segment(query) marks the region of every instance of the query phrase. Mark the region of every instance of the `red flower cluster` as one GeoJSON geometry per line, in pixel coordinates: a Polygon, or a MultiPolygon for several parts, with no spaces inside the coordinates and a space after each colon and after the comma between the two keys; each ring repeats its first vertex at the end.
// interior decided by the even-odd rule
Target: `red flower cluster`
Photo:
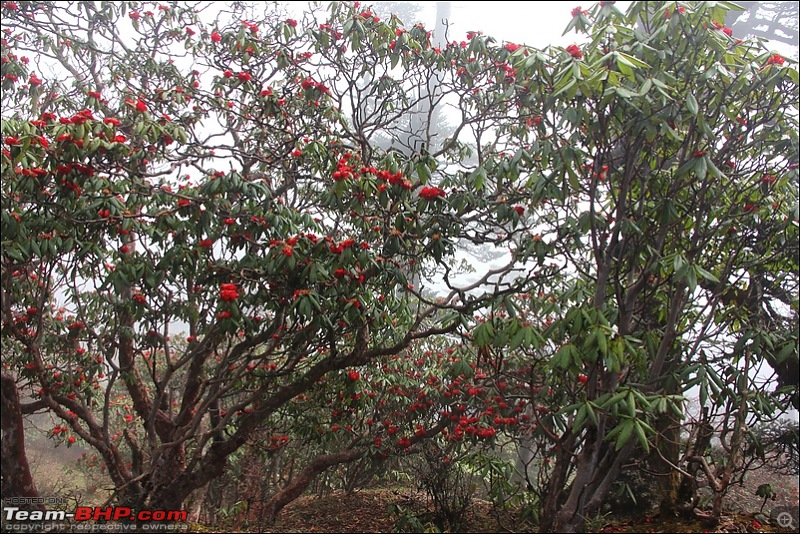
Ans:
{"type": "Polygon", "coordinates": [[[87,109],[83,109],[85,110],[80,111],[70,118],[63,117],[58,120],[62,124],[72,124],[76,125],[83,124],[89,120],[95,120],[91,111],[87,109]]]}
{"type": "Polygon", "coordinates": [[[341,252],[347,248],[351,247],[355,245],[355,239],[347,239],[337,244],[332,244],[329,248],[332,253],[337,254],[341,254],[341,252]]]}
{"type": "Polygon", "coordinates": [[[349,162],[353,155],[350,153],[346,153],[337,161],[337,170],[331,175],[335,181],[341,181],[346,179],[350,179],[354,177],[355,169],[349,162]]]}
{"type": "Polygon", "coordinates": [[[512,53],[516,51],[520,48],[520,45],[512,43],[506,43],[504,47],[506,50],[512,53]]]}
{"type": "Polygon", "coordinates": [[[352,381],[358,381],[360,377],[360,375],[358,371],[354,370],[350,370],[348,373],[348,378],[352,381]]]}
{"type": "Polygon", "coordinates": [[[573,58],[578,59],[582,59],[583,55],[579,47],[578,46],[573,44],[574,45],[569,45],[566,49],[566,50],[573,58]]]}
{"type": "Polygon", "coordinates": [[[135,103],[132,99],[126,98],[125,101],[127,103],[134,107],[139,112],[143,112],[141,113],[148,111],[147,104],[146,106],[145,102],[138,98],[136,102],[135,103]]]}
{"type": "Polygon", "coordinates": [[[320,82],[316,82],[311,78],[305,78],[301,83],[301,87],[306,90],[312,89],[316,89],[322,92],[322,93],[329,94],[330,92],[329,88],[320,82]]]}
{"type": "Polygon", "coordinates": [[[221,40],[222,39],[221,34],[220,35],[217,31],[213,31],[215,32],[212,32],[210,37],[213,43],[219,43],[221,40]]]}
{"type": "Polygon", "coordinates": [[[588,15],[588,11],[587,10],[583,10],[581,6],[576,6],[578,7],[573,8],[571,12],[571,15],[573,18],[582,15],[588,15]]]}
{"type": "Polygon", "coordinates": [[[286,19],[285,23],[289,26],[292,27],[297,27],[298,24],[296,20],[292,19],[286,19]]]}
{"type": "Polygon", "coordinates": [[[248,72],[239,72],[241,73],[237,74],[237,78],[243,83],[251,81],[252,77],[250,73],[248,72]]]}
{"type": "Polygon", "coordinates": [[[209,238],[205,239],[203,239],[199,241],[199,247],[204,248],[208,248],[212,247],[214,240],[209,238]]]}
{"type": "Polygon", "coordinates": [[[425,199],[429,201],[433,200],[439,197],[444,198],[446,194],[445,191],[437,187],[431,187],[427,186],[423,187],[419,194],[420,197],[425,199]]]}
{"type": "Polygon", "coordinates": [[[223,283],[220,287],[220,296],[221,300],[228,302],[234,301],[238,299],[239,295],[236,285],[231,283],[223,283]]]}
{"type": "Polygon", "coordinates": [[[35,86],[37,87],[41,85],[42,84],[42,80],[37,77],[35,73],[31,73],[29,78],[29,82],[31,86],[35,86]]]}
{"type": "Polygon", "coordinates": [[[725,27],[721,24],[716,21],[712,21],[712,23],[716,29],[720,30],[724,33],[729,36],[732,36],[732,30],[729,28],[725,27]]]}
{"type": "Polygon", "coordinates": [[[768,65],[783,65],[785,61],[785,60],[782,56],[778,54],[775,54],[769,58],[766,63],[768,65]]]}

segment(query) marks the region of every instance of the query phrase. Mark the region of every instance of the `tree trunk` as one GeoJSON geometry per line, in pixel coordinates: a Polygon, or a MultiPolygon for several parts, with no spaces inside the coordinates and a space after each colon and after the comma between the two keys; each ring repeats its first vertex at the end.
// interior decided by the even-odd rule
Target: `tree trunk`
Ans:
{"type": "Polygon", "coordinates": [[[271,497],[265,504],[265,512],[270,522],[274,522],[281,509],[300,496],[307,488],[318,474],[333,466],[354,461],[362,457],[366,452],[366,448],[355,448],[328,455],[319,456],[293,478],[291,483],[271,497]]]}
{"type": "MultiPolygon", "coordinates": [[[[0,390],[2,397],[2,415],[1,419],[2,437],[0,444],[2,463],[2,498],[19,497],[35,498],[39,496],[30,469],[26,453],[23,416],[18,392],[14,378],[10,374],[2,373],[0,380],[0,390]]],[[[39,504],[30,504],[21,508],[32,510],[44,510],[43,506],[39,504]]]]}
{"type": "Polygon", "coordinates": [[[680,510],[680,501],[679,494],[682,478],[680,473],[673,468],[680,462],[680,422],[670,413],[660,414],[656,421],[657,451],[650,461],[650,466],[658,478],[657,483],[659,494],[659,505],[660,517],[664,519],[678,514],[680,510]]]}

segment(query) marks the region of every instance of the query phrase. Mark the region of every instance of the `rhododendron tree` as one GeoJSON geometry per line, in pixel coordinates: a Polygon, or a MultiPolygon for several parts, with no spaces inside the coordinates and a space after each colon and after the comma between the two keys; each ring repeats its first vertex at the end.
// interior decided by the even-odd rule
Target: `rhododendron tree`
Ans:
{"type": "MultiPolygon", "coordinates": [[[[463,283],[452,271],[452,257],[459,240],[504,250],[526,232],[523,220],[509,212],[502,188],[487,197],[461,184],[463,156],[479,144],[463,136],[442,140],[431,127],[414,150],[397,120],[422,111],[420,100],[447,94],[462,106],[465,120],[479,137],[501,123],[512,101],[489,107],[455,72],[471,53],[459,47],[434,52],[425,27],[404,28],[396,18],[384,21],[352,5],[338,4],[299,23],[268,12],[258,20],[235,10],[232,20],[203,21],[184,5],[104,4],[80,4],[68,37],[56,23],[62,7],[25,4],[9,13],[2,44],[5,77],[3,132],[3,302],[4,386],[31,396],[15,416],[45,408],[64,422],[70,436],[97,450],[123,504],[173,509],[225,470],[226,460],[291,402],[341,370],[378,363],[402,353],[416,340],[466,331],[464,319],[493,300],[523,289],[529,280],[544,273],[518,273],[516,258],[463,283]],[[27,58],[40,52],[57,75],[35,84],[19,82],[33,72],[27,58]],[[109,398],[122,388],[130,420],[112,417],[109,398]],[[439,92],[421,96],[417,89],[436,75],[443,79],[439,92]],[[435,298],[422,277],[437,271],[443,289],[435,298]],[[121,420],[142,430],[120,441],[114,428],[121,420]],[[381,148],[378,135],[391,138],[396,148],[381,148]]],[[[373,436],[355,438],[348,449],[310,462],[312,471],[359,457],[373,436]]],[[[497,86],[493,64],[470,69],[488,90],[497,86]]],[[[29,485],[20,472],[9,492],[29,485]]],[[[22,447],[8,449],[23,466],[22,447]]],[[[497,158],[494,148],[478,151],[497,158]]]]}
{"type": "Polygon", "coordinates": [[[275,453],[307,443],[299,475],[269,495],[266,510],[271,517],[329,467],[414,454],[423,442],[488,444],[507,436],[519,443],[518,476],[536,497],[543,531],[574,531],[599,510],[624,466],[639,458],[662,475],[663,511],[690,511],[695,502],[679,502],[678,486],[702,475],[721,496],[735,478],[749,422],[797,403],[797,70],[783,57],[717,29],[730,4],[634,3],[624,15],[610,1],[565,13],[576,44],[540,50],[495,40],[478,32],[436,47],[427,28],[376,15],[368,6],[336,2],[299,20],[238,5],[210,21],[183,4],[76,3],[67,15],[58,4],[23,3],[4,9],[2,160],[3,477],[15,494],[35,494],[20,432],[23,414],[46,409],[59,421],[52,438],[95,449],[122,504],[174,509],[227,471],[231,458],[259,438],[275,453]],[[679,444],[690,422],[685,396],[696,390],[704,410],[697,423],[717,430],[733,461],[715,466],[696,439],[679,444]],[[448,110],[449,135],[435,125],[439,109],[448,110]],[[489,260],[459,265],[462,249],[489,260]],[[755,372],[774,369],[776,390],[755,372]],[[52,21],[69,19],[69,33],[52,21]]]}

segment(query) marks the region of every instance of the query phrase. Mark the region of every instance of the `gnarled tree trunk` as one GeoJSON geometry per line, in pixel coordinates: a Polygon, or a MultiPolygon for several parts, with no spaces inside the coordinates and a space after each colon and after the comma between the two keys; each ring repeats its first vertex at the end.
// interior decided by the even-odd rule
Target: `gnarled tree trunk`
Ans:
{"type": "MultiPolygon", "coordinates": [[[[26,453],[23,416],[19,395],[14,378],[5,372],[0,379],[0,390],[2,394],[2,415],[1,419],[2,437],[0,444],[0,449],[2,453],[2,498],[19,497],[35,498],[39,496],[30,469],[26,453]]],[[[31,504],[24,507],[30,509],[42,509],[41,504],[31,504]]]]}

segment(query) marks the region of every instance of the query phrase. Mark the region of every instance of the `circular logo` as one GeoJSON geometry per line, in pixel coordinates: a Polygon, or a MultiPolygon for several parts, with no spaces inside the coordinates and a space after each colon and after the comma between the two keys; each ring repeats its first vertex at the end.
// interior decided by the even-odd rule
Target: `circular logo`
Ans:
{"type": "Polygon", "coordinates": [[[776,520],[778,525],[782,528],[787,528],[791,527],[793,523],[793,519],[792,515],[788,512],[782,512],[777,515],[776,520]]]}

